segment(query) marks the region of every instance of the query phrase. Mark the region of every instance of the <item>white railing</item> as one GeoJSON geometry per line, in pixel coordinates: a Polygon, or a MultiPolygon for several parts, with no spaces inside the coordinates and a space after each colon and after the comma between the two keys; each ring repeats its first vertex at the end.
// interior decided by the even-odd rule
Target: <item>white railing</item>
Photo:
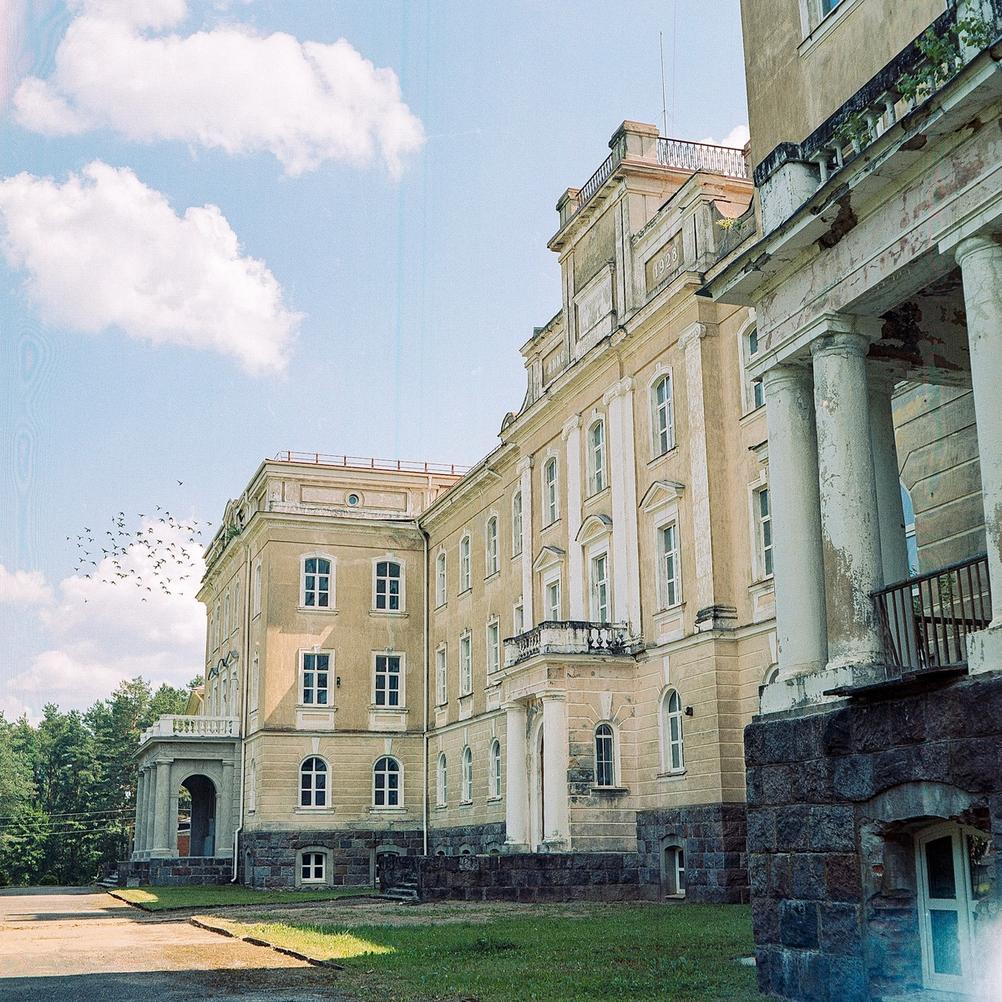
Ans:
{"type": "Polygon", "coordinates": [[[620,623],[607,624],[578,621],[549,621],[540,624],[534,628],[519,635],[505,640],[505,666],[509,667],[540,654],[563,654],[576,655],[587,654],[617,656],[632,654],[634,644],[628,625],[620,623]]]}
{"type": "Polygon", "coordinates": [[[235,717],[223,717],[192,715],[166,715],[159,718],[153,725],[141,733],[140,745],[155,738],[165,739],[180,738],[231,738],[239,736],[239,719],[235,717]]]}
{"type": "Polygon", "coordinates": [[[702,171],[740,178],[750,178],[750,172],[744,151],[740,149],[659,137],[657,144],[658,162],[663,166],[695,172],[702,171]]]}

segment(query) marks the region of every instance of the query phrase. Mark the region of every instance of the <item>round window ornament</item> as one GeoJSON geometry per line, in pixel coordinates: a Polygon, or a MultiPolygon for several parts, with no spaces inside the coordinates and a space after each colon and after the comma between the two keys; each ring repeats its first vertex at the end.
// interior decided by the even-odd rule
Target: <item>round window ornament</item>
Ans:
{"type": "Polygon", "coordinates": [[[346,499],[348,505],[354,507],[359,505],[361,501],[360,496],[356,493],[349,493],[346,499]]]}

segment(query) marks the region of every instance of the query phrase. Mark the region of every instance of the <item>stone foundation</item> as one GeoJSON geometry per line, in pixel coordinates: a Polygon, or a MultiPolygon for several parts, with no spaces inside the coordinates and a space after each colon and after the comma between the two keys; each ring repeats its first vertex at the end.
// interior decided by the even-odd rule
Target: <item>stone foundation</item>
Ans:
{"type": "Polygon", "coordinates": [[[723,803],[688,807],[643,811],[637,813],[637,839],[641,882],[654,888],[665,887],[663,869],[664,849],[669,846],[680,846],[684,851],[686,878],[686,899],[703,903],[743,903],[749,900],[746,854],[746,807],[740,803],[723,803]]]}
{"type": "Polygon", "coordinates": [[[519,854],[401,857],[387,860],[380,877],[383,890],[404,885],[415,885],[421,901],[455,900],[558,901],[592,900],[598,901],[647,900],[657,897],[657,889],[641,883],[640,868],[636,855],[631,853],[517,853],[519,854]]]}
{"type": "Polygon", "coordinates": [[[243,882],[250,886],[262,888],[290,888],[296,886],[296,859],[299,849],[317,848],[330,850],[328,883],[335,885],[372,885],[375,880],[375,861],[378,850],[395,849],[410,855],[420,854],[424,848],[421,830],[390,831],[350,830],[290,831],[244,832],[239,839],[243,882]]]}
{"type": "Polygon", "coordinates": [[[795,1000],[856,1002],[909,992],[922,986],[915,836],[946,820],[972,826],[991,836],[995,850],[980,881],[991,889],[976,907],[987,916],[1002,906],[1002,675],[993,672],[922,691],[898,689],[822,712],[757,718],[745,732],[748,791],[747,841],[760,990],[795,1000]]]}
{"type": "Polygon", "coordinates": [[[505,851],[506,827],[503,822],[478,825],[460,826],[442,829],[430,829],[428,835],[428,847],[429,855],[449,855],[501,853],[505,851]]]}
{"type": "Polygon", "coordinates": [[[127,886],[130,881],[152,886],[193,885],[216,885],[230,883],[232,876],[232,859],[208,857],[176,857],[138,861],[125,861],[118,864],[119,886],[127,886]]]}

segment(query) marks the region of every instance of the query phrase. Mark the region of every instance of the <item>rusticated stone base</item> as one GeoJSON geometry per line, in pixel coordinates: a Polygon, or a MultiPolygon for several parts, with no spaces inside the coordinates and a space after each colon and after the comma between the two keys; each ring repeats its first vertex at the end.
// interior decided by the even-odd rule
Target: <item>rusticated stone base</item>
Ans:
{"type": "Polygon", "coordinates": [[[126,886],[130,881],[149,886],[199,885],[217,885],[229,883],[232,878],[232,859],[208,857],[176,857],[172,858],[158,858],[140,861],[125,861],[118,864],[120,886],[126,886]]]}
{"type": "Polygon", "coordinates": [[[979,883],[991,889],[976,904],[980,915],[1002,908],[1002,675],[995,672],[916,690],[892,689],[829,710],[757,718],[745,731],[748,799],[747,840],[759,982],[761,991],[796,1000],[852,1002],[905,994],[920,989],[923,983],[916,838],[944,821],[968,825],[987,834],[995,845],[979,883]]]}
{"type": "Polygon", "coordinates": [[[264,888],[288,888],[297,886],[296,871],[297,852],[306,848],[329,849],[328,883],[335,885],[372,885],[375,879],[377,854],[394,849],[409,855],[420,853],[424,847],[421,830],[398,831],[314,830],[247,832],[240,837],[242,881],[250,886],[264,888]]]}
{"type": "Polygon", "coordinates": [[[657,896],[656,889],[641,883],[637,856],[631,853],[519,853],[515,854],[409,857],[389,858],[381,872],[381,886],[384,890],[403,886],[414,887],[421,901],[454,900],[559,901],[591,900],[596,901],[648,900],[657,896]]]}
{"type": "Polygon", "coordinates": [[[503,822],[478,825],[460,826],[440,829],[430,828],[428,839],[429,855],[469,855],[499,853],[505,851],[506,826],[503,822]]]}
{"type": "Polygon", "coordinates": [[[723,803],[697,806],[643,811],[637,814],[637,838],[641,882],[655,888],[665,888],[664,859],[666,847],[679,845],[684,851],[687,900],[704,903],[741,903],[749,901],[749,893],[745,843],[746,831],[746,809],[743,803],[723,803]]]}

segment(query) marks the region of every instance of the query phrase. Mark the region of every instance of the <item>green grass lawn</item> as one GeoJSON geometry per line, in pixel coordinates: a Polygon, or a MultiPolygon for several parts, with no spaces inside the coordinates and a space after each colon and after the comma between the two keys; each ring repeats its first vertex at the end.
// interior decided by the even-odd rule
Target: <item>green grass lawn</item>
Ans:
{"type": "Polygon", "coordinates": [[[589,1000],[663,1000],[676,1002],[761,1001],[756,991],[754,968],[739,965],[736,959],[754,952],[749,908],[737,906],[609,905],[583,917],[539,914],[497,919],[483,923],[461,922],[351,927],[340,925],[226,921],[226,928],[323,959],[334,959],[345,967],[335,983],[362,1000],[438,1000],[475,999],[479,1002],[582,1002],[589,1000]]]}
{"type": "Polygon", "coordinates": [[[243,905],[277,904],[286,905],[301,902],[322,901],[345,897],[376,894],[371,887],[344,887],[313,891],[279,891],[257,890],[239,885],[208,886],[144,887],[116,890],[114,895],[150,911],[243,905]]]}

